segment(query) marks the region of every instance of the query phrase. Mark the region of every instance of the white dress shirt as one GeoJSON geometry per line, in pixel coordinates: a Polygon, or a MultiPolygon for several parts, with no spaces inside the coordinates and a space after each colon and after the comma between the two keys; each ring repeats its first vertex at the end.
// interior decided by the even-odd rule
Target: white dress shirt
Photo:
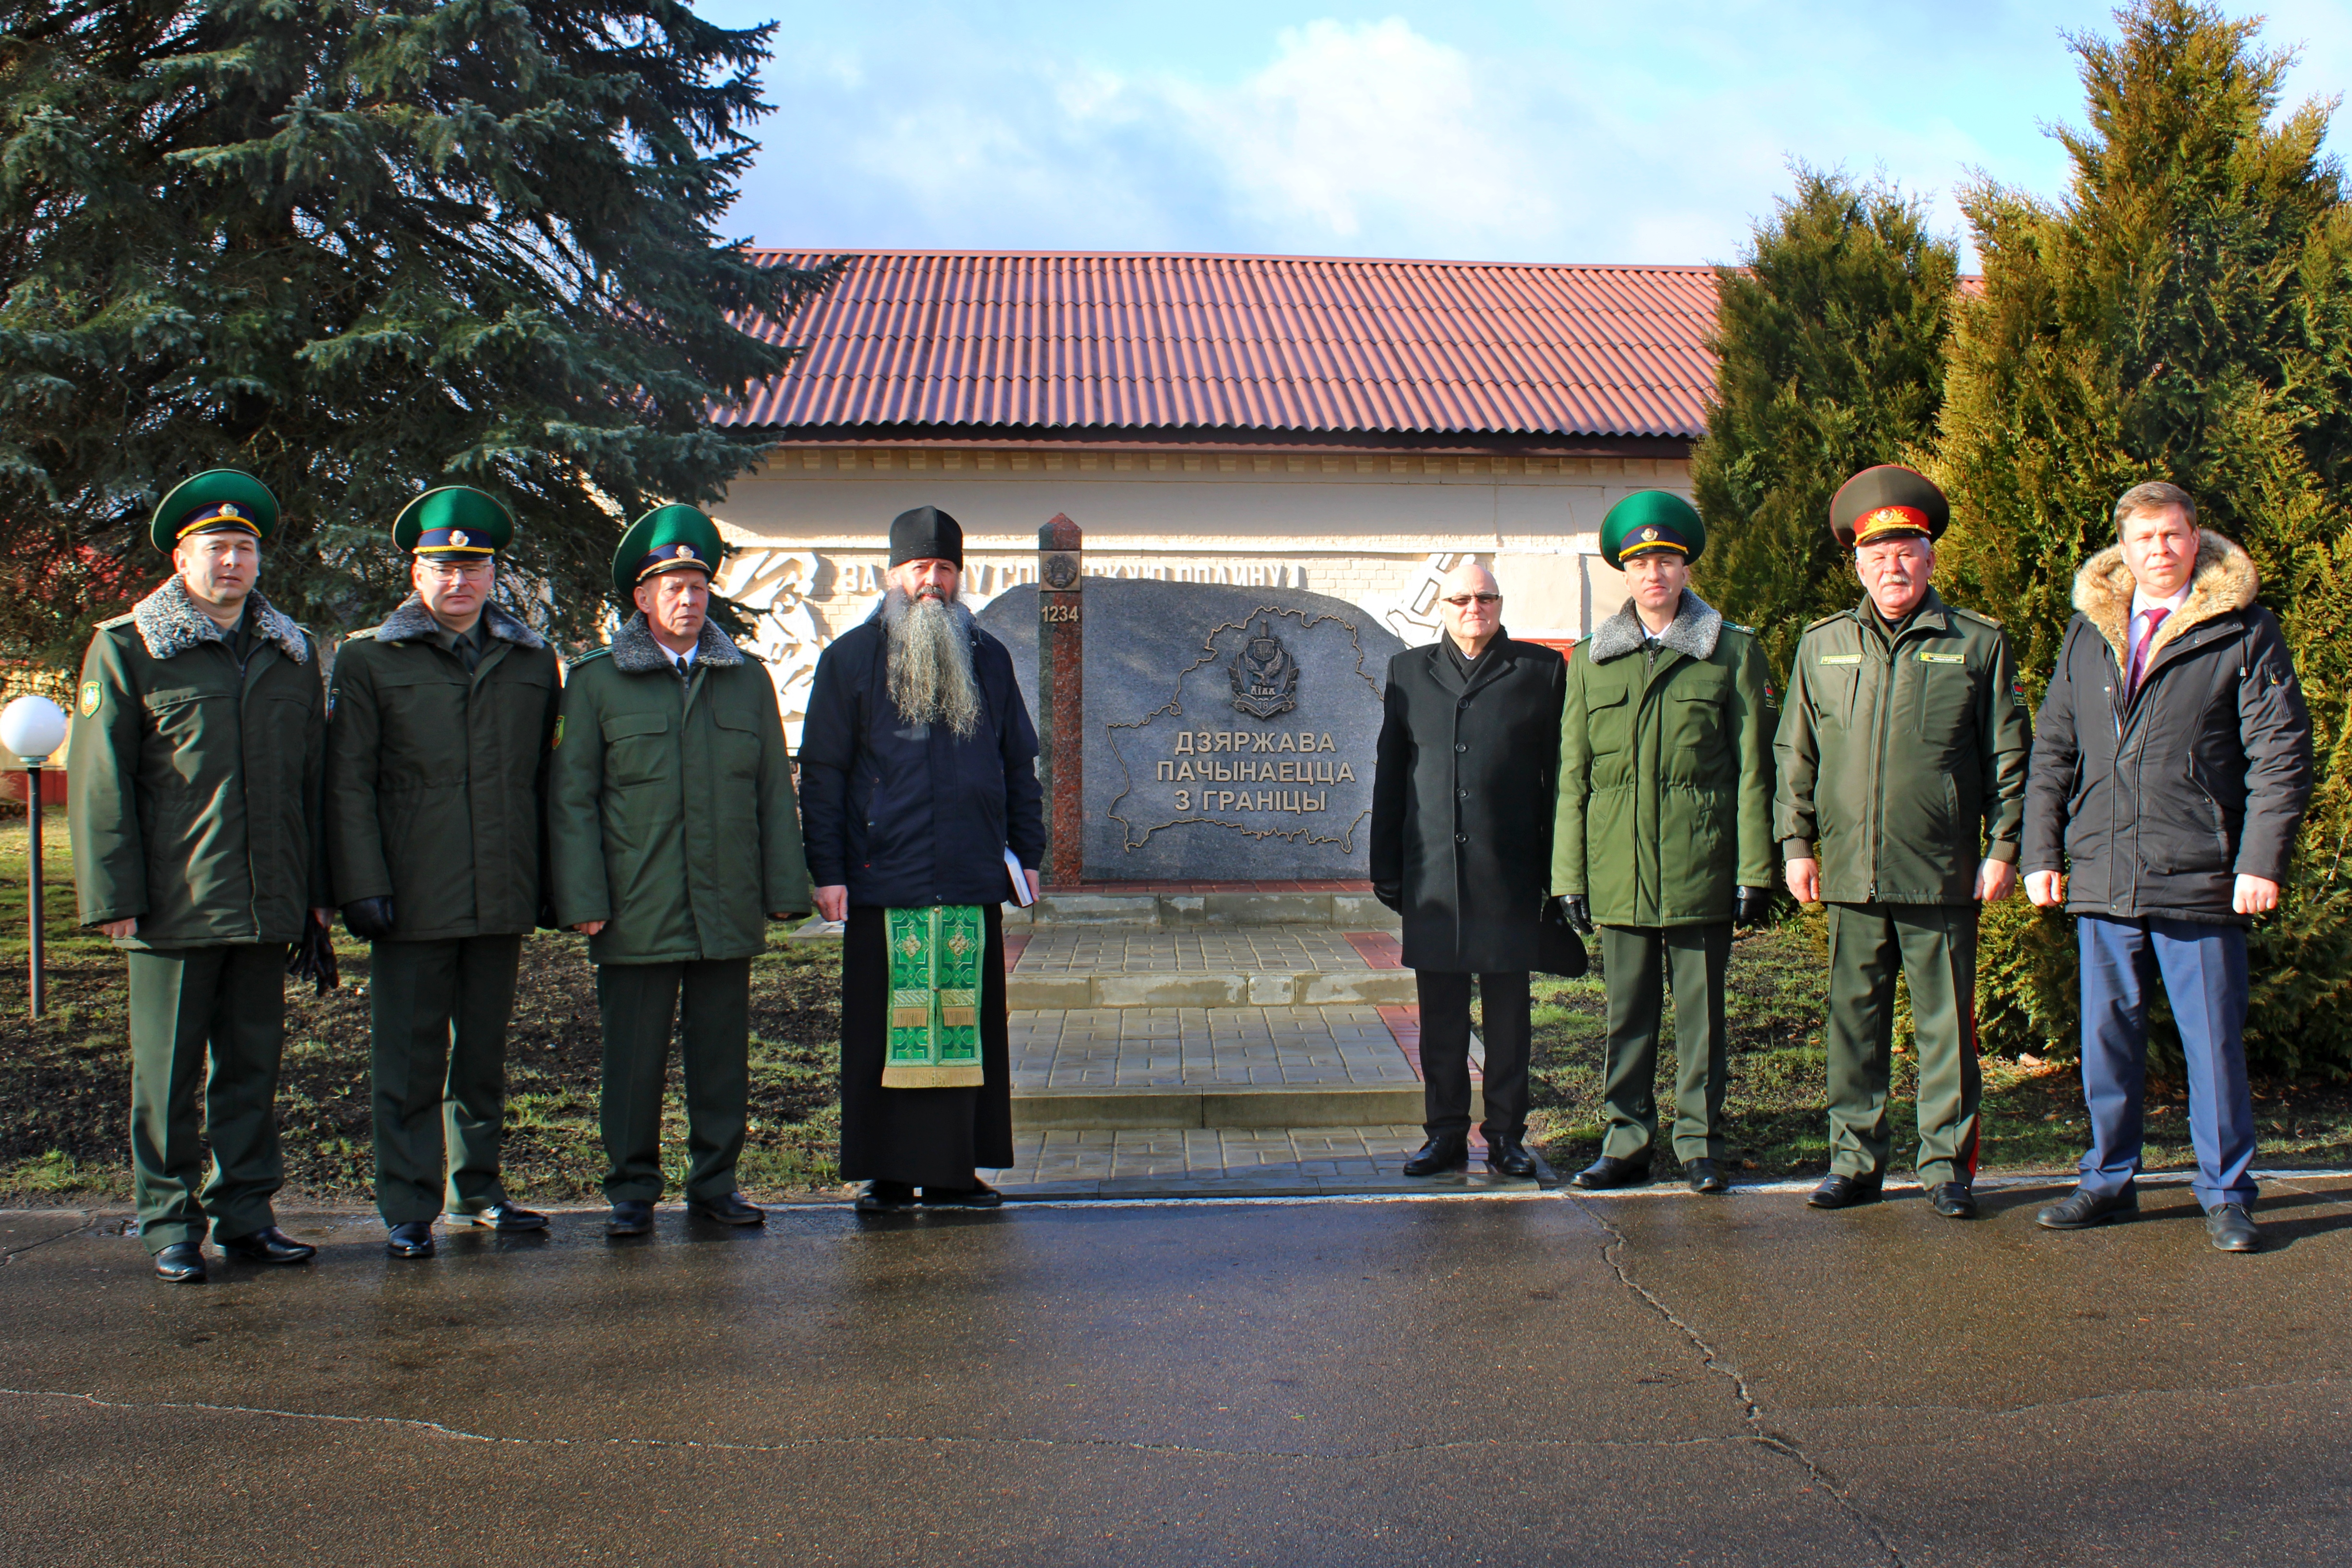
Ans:
{"type": "Polygon", "coordinates": [[[2151,633],[2149,612],[2158,608],[2175,615],[2183,607],[2193,587],[2193,580],[2167,599],[2152,598],[2136,585],[2127,629],[2129,659],[2126,668],[2140,659],[2142,648],[2151,633]]]}

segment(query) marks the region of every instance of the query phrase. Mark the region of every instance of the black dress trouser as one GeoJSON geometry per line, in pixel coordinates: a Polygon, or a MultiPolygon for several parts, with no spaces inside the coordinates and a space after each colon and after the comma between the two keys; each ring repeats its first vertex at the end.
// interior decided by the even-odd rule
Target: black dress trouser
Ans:
{"type": "MultiPolygon", "coordinates": [[[[1430,1136],[1467,1133],[1471,1123],[1471,1085],[1468,1057],[1472,974],[1417,970],[1425,1111],[1424,1131],[1430,1136]]],[[[1477,974],[1485,1058],[1483,1132],[1488,1143],[1522,1138],[1526,1131],[1531,1025],[1528,972],[1477,974]]]]}

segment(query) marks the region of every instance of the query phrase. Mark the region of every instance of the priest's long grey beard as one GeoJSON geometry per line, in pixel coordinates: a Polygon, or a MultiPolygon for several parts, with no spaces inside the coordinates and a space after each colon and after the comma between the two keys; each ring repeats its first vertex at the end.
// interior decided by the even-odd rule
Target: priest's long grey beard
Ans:
{"type": "Polygon", "coordinates": [[[972,668],[971,647],[971,613],[960,603],[929,598],[911,599],[903,590],[892,586],[887,593],[882,613],[887,642],[888,694],[902,717],[919,723],[944,723],[959,738],[970,739],[978,730],[982,706],[972,668]]]}

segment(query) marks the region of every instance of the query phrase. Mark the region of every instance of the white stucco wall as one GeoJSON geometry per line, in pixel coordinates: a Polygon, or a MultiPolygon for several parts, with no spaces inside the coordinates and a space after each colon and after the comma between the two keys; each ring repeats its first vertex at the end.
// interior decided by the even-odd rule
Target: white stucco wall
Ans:
{"type": "Polygon", "coordinates": [[[1089,574],[1302,588],[1359,604],[1411,644],[1435,637],[1434,578],[1467,554],[1492,565],[1505,594],[1505,621],[1515,636],[1576,637],[1622,601],[1622,580],[1597,557],[1597,529],[1610,505],[1643,488],[1690,493],[1686,460],[1456,456],[1018,452],[923,449],[792,449],[737,483],[714,514],[741,551],[730,563],[720,587],[775,615],[763,653],[776,671],[793,739],[814,654],[834,634],[865,616],[879,589],[888,520],[907,508],[933,503],[957,517],[966,531],[965,595],[976,606],[1012,584],[1034,580],[1036,529],[1060,512],[1084,528],[1089,574]]]}

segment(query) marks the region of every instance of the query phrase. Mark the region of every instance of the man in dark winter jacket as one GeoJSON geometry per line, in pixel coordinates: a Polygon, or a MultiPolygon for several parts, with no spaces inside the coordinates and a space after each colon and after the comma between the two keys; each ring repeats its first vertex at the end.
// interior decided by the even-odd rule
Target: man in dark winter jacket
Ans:
{"type": "Polygon", "coordinates": [[[2037,1215],[2051,1229],[2082,1228],[2137,1209],[2148,984],[2160,975],[2183,1039],[2198,1173],[2194,1184],[2213,1245],[2223,1251],[2256,1250],[2253,1118],[2241,1038],[2248,995],[2247,924],[2276,905],[2312,784],[2312,732],[2299,688],[2276,618],[2255,602],[2259,574],[2240,547],[2197,526],[2193,500],[2171,484],[2146,483],[2126,491],[2115,508],[2120,542],[2086,562],[2075,578],[2075,605],[2038,720],[2028,795],[2023,861],[2029,898],[2078,916],[2083,1072],[2092,1137],[2075,1193],[2037,1215]]]}
{"type": "Polygon", "coordinates": [[[1405,1175],[1430,1175],[1466,1165],[1471,1111],[1468,1053],[1472,976],[1476,975],[1486,1055],[1484,1132],[1488,1166],[1515,1178],[1535,1174],[1535,1160],[1524,1146],[1531,1018],[1529,973],[1536,967],[1548,886],[1565,665],[1556,651],[1505,635],[1497,582],[1485,567],[1470,562],[1447,574],[1439,589],[1445,634],[1437,644],[1399,653],[1389,665],[1369,840],[1370,871],[1376,897],[1403,916],[1403,963],[1415,971],[1421,1012],[1426,1143],[1403,1167],[1405,1175]]]}
{"type": "Polygon", "coordinates": [[[513,520],[502,501],[470,487],[444,485],[417,497],[394,520],[393,544],[411,556],[412,595],[379,626],[352,635],[337,654],[328,736],[326,806],[330,868],[347,928],[372,944],[371,1053],[377,1202],[394,1258],[434,1256],[434,1215],[507,1233],[545,1229],[546,1218],[510,1201],[500,1180],[506,1042],[523,940],[536,926],[542,905],[545,778],[561,686],[557,656],[538,633],[493,601],[499,552],[510,543],[513,520]]]}
{"type": "Polygon", "coordinates": [[[204,1281],[206,1229],[232,1258],[268,1264],[301,1263],[316,1252],[276,1226],[271,1202],[284,1173],[273,1106],[282,1047],[286,949],[331,916],[319,830],[324,699],[316,642],[255,588],[262,547],[278,524],[278,503],[257,479],[216,468],[176,485],[152,515],[150,538],[173,559],[176,573],[126,616],[100,623],[83,665],[70,744],[69,811],[81,920],[127,950],[131,1069],[131,1153],[141,1237],[165,1280],[204,1281]]]}
{"type": "Polygon", "coordinates": [[[977,1172],[1012,1164],[1009,1059],[1001,905],[1014,895],[1008,850],[1034,898],[1045,845],[1036,736],[1007,650],[959,602],[963,536],[956,519],[925,506],[902,514],[890,524],[887,595],[871,618],[833,641],[818,660],[801,750],[806,851],[820,915],[845,922],[842,964],[841,1173],[870,1183],[857,1206],[875,1213],[926,1205],[987,1209],[1003,1201],[977,1172]]]}

